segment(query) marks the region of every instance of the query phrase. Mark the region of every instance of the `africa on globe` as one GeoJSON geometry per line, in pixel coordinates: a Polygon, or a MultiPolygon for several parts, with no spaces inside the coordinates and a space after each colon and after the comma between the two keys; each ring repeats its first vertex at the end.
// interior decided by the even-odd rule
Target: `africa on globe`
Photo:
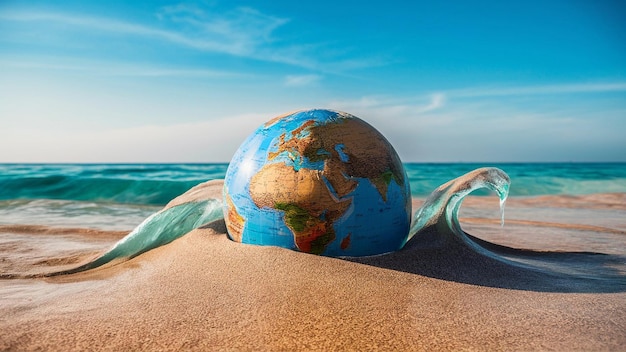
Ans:
{"type": "Polygon", "coordinates": [[[234,241],[252,244],[280,246],[308,253],[330,256],[364,256],[381,254],[399,250],[404,245],[409,231],[411,212],[411,198],[409,182],[397,153],[383,135],[364,121],[347,113],[317,109],[296,112],[277,117],[262,125],[245,140],[234,155],[226,173],[224,184],[224,215],[229,237],[234,241]]]}

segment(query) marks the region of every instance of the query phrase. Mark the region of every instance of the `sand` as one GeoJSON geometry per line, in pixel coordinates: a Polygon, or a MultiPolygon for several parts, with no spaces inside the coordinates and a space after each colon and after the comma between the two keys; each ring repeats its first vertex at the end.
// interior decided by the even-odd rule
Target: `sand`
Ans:
{"type": "MultiPolygon", "coordinates": [[[[582,350],[626,350],[626,283],[623,272],[617,272],[614,280],[597,280],[592,277],[572,277],[518,267],[457,246],[437,247],[426,239],[394,254],[355,261],[311,255],[280,248],[255,246],[235,243],[227,239],[223,222],[215,222],[168,244],[118,265],[77,274],[47,278],[0,280],[0,350],[20,351],[125,350],[196,350],[271,351],[314,350],[326,351],[409,350],[582,350]]],[[[497,200],[491,199],[490,218],[482,217],[484,200],[469,200],[463,224],[467,232],[481,234],[481,238],[516,247],[539,247],[554,255],[563,243],[575,249],[624,247],[624,224],[617,219],[573,225],[566,229],[549,225],[557,222],[548,215],[532,223],[523,223],[528,207],[538,207],[542,199],[521,199],[510,202],[507,209],[515,222],[502,230],[498,223],[497,200]],[[585,232],[611,237],[611,244],[585,242],[570,234],[585,232]],[[555,234],[557,239],[538,241],[542,234],[555,234]],[[579,229],[575,226],[602,227],[606,233],[593,228],[579,229]],[[562,243],[558,235],[568,237],[571,241],[562,243]]],[[[566,202],[570,209],[607,209],[623,216],[623,196],[617,195],[566,202]]],[[[595,270],[605,265],[600,258],[589,265],[595,270]]]]}

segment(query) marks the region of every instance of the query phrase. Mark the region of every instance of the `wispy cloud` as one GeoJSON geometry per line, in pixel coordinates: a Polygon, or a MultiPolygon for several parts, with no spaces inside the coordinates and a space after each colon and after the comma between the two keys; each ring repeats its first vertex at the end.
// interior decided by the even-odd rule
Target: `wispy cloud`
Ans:
{"type": "Polygon", "coordinates": [[[159,28],[112,19],[81,14],[54,13],[52,12],[11,12],[0,14],[0,19],[5,20],[27,22],[53,22],[95,30],[121,34],[148,37],[155,39],[162,40],[175,44],[202,50],[220,52],[235,55],[243,55],[242,42],[235,42],[229,43],[226,38],[212,38],[207,36],[201,37],[191,37],[178,32],[159,28]]]}
{"type": "Polygon", "coordinates": [[[626,91],[626,82],[614,82],[602,83],[593,82],[589,83],[556,84],[546,85],[522,86],[479,87],[446,91],[449,96],[464,98],[469,97],[510,96],[546,95],[553,94],[590,93],[619,91],[623,92],[626,91]]]}
{"type": "MultiPolygon", "coordinates": [[[[341,110],[361,112],[374,116],[387,117],[394,120],[416,118],[427,115],[437,119],[430,119],[429,123],[442,123],[439,119],[466,116],[462,111],[470,111],[477,117],[493,113],[497,100],[486,104],[482,98],[489,97],[526,96],[533,97],[541,95],[578,94],[584,94],[591,95],[596,93],[615,92],[626,92],[626,82],[620,82],[604,83],[593,82],[589,83],[558,84],[535,86],[509,86],[485,88],[481,87],[450,90],[434,93],[426,93],[409,96],[380,96],[372,95],[350,100],[338,100],[329,102],[329,106],[341,110]],[[449,115],[453,110],[455,114],[449,115]],[[481,108],[484,112],[480,112],[481,108]]],[[[525,108],[526,113],[545,110],[547,100],[542,98],[539,106],[525,108]]],[[[566,107],[562,107],[560,111],[567,111],[567,116],[578,116],[570,111],[566,107]]]]}
{"type": "Polygon", "coordinates": [[[446,95],[443,93],[433,93],[428,95],[409,97],[365,96],[355,100],[345,100],[330,102],[331,106],[338,109],[344,109],[347,111],[366,111],[370,113],[385,115],[392,115],[397,116],[400,114],[407,116],[412,116],[424,114],[445,107],[446,95]]]}
{"type": "Polygon", "coordinates": [[[288,23],[288,19],[268,15],[249,7],[239,7],[226,12],[219,14],[195,6],[185,5],[163,7],[157,16],[162,22],[176,24],[181,34],[193,43],[202,43],[206,42],[219,43],[220,47],[227,48],[224,52],[235,55],[246,56],[254,56],[258,48],[273,42],[273,32],[278,28],[288,23]]]}
{"type": "Polygon", "coordinates": [[[4,68],[10,68],[39,69],[49,71],[78,71],[98,75],[140,77],[186,77],[205,78],[209,77],[214,78],[252,77],[257,75],[224,70],[201,68],[196,69],[190,68],[183,68],[168,66],[160,66],[148,64],[133,64],[83,60],[78,60],[69,58],[49,57],[27,58],[21,57],[19,58],[10,58],[0,59],[0,63],[4,68]]]}
{"type": "Polygon", "coordinates": [[[319,56],[321,43],[286,43],[276,38],[276,30],[287,25],[291,20],[266,14],[249,7],[238,7],[225,12],[216,12],[212,8],[184,5],[162,7],[155,16],[157,21],[150,24],[80,13],[21,11],[6,11],[0,14],[0,21],[60,23],[66,26],[80,27],[85,30],[146,38],[172,45],[185,47],[201,51],[218,53],[268,62],[278,63],[310,69],[315,71],[337,73],[348,70],[384,65],[386,61],[375,57],[347,58],[330,54],[333,50],[323,50],[325,57],[319,56]]]}
{"type": "Polygon", "coordinates": [[[311,74],[305,75],[290,75],[286,76],[284,82],[285,86],[291,87],[295,87],[308,86],[317,82],[321,79],[321,75],[311,74]]]}
{"type": "Polygon", "coordinates": [[[444,106],[445,100],[445,95],[442,93],[435,93],[430,96],[430,103],[424,106],[419,107],[415,112],[418,113],[423,113],[435,110],[440,108],[444,106]]]}

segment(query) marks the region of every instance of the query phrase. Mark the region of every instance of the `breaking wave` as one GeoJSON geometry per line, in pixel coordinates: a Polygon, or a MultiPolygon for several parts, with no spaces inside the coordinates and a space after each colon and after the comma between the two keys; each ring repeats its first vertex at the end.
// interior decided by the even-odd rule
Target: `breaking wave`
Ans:
{"type": "Polygon", "coordinates": [[[214,199],[189,202],[167,208],[150,216],[125,237],[119,241],[109,250],[95,259],[87,263],[73,269],[48,274],[48,276],[74,273],[96,268],[114,262],[118,262],[133,258],[152,249],[165,245],[193,230],[203,225],[222,218],[222,206],[221,201],[214,199]]]}

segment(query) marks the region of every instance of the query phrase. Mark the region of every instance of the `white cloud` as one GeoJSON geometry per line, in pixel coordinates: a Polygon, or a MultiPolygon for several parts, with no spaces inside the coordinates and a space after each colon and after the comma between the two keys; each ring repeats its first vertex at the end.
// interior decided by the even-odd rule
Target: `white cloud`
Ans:
{"type": "Polygon", "coordinates": [[[597,83],[587,83],[557,84],[547,85],[523,86],[477,87],[453,90],[447,92],[450,96],[467,98],[499,96],[519,96],[538,95],[561,94],[606,92],[617,91],[622,92],[626,91],[626,82],[619,82],[597,83]]]}
{"type": "Polygon", "coordinates": [[[321,76],[314,74],[309,74],[307,75],[289,75],[285,77],[284,84],[289,87],[296,87],[307,86],[318,82],[321,78],[321,76]]]}
{"type": "Polygon", "coordinates": [[[431,99],[429,104],[421,107],[417,107],[415,111],[415,113],[423,113],[431,111],[436,110],[443,107],[445,102],[445,95],[441,93],[435,93],[430,96],[430,100],[431,99]]]}
{"type": "Polygon", "coordinates": [[[394,97],[394,98],[383,96],[366,96],[353,100],[341,100],[330,102],[331,107],[339,110],[363,112],[374,115],[386,116],[384,115],[399,117],[399,115],[406,117],[419,115],[445,107],[446,97],[444,93],[435,93],[429,95],[418,97],[394,97]]]}

